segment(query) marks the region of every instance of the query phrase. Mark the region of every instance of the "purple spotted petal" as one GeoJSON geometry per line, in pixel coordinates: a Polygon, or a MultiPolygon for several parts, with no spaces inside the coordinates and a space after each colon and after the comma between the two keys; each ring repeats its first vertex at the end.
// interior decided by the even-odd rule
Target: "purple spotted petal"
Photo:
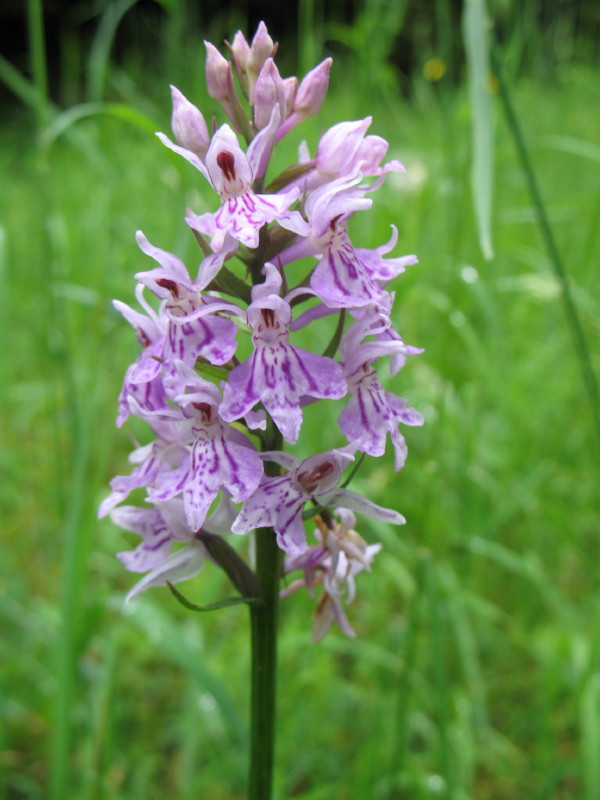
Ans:
{"type": "Polygon", "coordinates": [[[153,485],[161,472],[169,471],[169,464],[161,458],[161,446],[156,442],[137,451],[144,453],[144,458],[129,476],[117,476],[110,481],[112,492],[101,504],[98,511],[99,518],[106,516],[109,512],[125,499],[135,489],[153,485]]]}
{"type": "Polygon", "coordinates": [[[188,482],[190,457],[186,452],[186,457],[182,459],[181,465],[175,469],[159,473],[156,477],[154,487],[148,490],[148,501],[155,504],[161,504],[180,494],[184,489],[188,482]]]}
{"type": "Polygon", "coordinates": [[[384,259],[378,254],[376,250],[356,249],[356,256],[370,276],[372,278],[379,281],[387,282],[405,271],[406,267],[419,263],[416,255],[409,255],[401,257],[384,259]]]}
{"type": "Polygon", "coordinates": [[[160,372],[160,362],[155,359],[153,352],[154,348],[152,347],[142,352],[138,360],[127,369],[119,399],[119,413],[116,423],[120,428],[132,412],[135,414],[134,405],[143,412],[151,412],[167,408],[167,400],[160,372]]]}
{"type": "Polygon", "coordinates": [[[199,438],[193,446],[188,479],[183,493],[187,522],[193,530],[198,530],[202,525],[212,502],[221,488],[225,488],[231,495],[234,502],[240,502],[247,499],[258,488],[263,472],[263,464],[257,453],[251,447],[240,445],[227,435],[227,428],[223,426],[220,434],[210,439],[199,438]]]}
{"type": "Polygon", "coordinates": [[[277,534],[277,542],[279,547],[291,555],[300,555],[307,547],[302,512],[305,499],[301,490],[293,484],[290,475],[272,478],[265,478],[255,493],[245,503],[232,528],[232,533],[245,533],[249,530],[261,527],[274,527],[277,534]]]}
{"type": "Polygon", "coordinates": [[[319,261],[310,279],[310,285],[317,295],[327,306],[337,308],[353,308],[368,305],[378,301],[382,293],[381,289],[369,274],[346,235],[340,231],[338,236],[332,239],[319,261]]]}
{"type": "Polygon", "coordinates": [[[185,220],[191,228],[211,237],[211,247],[215,250],[221,249],[228,234],[252,249],[258,247],[260,229],[266,224],[276,220],[284,227],[298,233],[306,233],[308,229],[299,213],[288,211],[290,205],[297,199],[299,190],[295,190],[279,195],[258,195],[250,190],[240,195],[225,198],[221,207],[216,213],[209,212],[199,215],[190,214],[185,220]]]}
{"type": "Polygon", "coordinates": [[[167,288],[161,286],[161,281],[168,280],[172,282],[176,282],[189,291],[194,291],[194,287],[184,263],[175,255],[152,245],[141,231],[136,231],[136,238],[138,245],[142,251],[160,264],[160,268],[148,272],[138,273],[136,279],[148,286],[158,297],[165,298],[169,296],[169,292],[167,288]],[[143,275],[146,280],[141,280],[143,275]]]}
{"type": "Polygon", "coordinates": [[[192,366],[200,355],[212,364],[219,365],[227,363],[234,355],[237,345],[236,338],[237,328],[231,320],[214,315],[210,315],[188,322],[178,323],[171,319],[169,324],[168,335],[163,357],[167,363],[171,363],[178,359],[192,366]]]}
{"type": "Polygon", "coordinates": [[[254,177],[252,168],[246,155],[240,147],[237,136],[228,124],[224,124],[215,132],[206,156],[206,167],[208,171],[210,180],[215,190],[224,198],[236,196],[249,190],[254,177]]]}
{"type": "Polygon", "coordinates": [[[396,428],[395,416],[387,404],[384,390],[374,376],[374,380],[364,381],[359,385],[338,418],[338,423],[341,430],[350,442],[360,451],[375,457],[383,456],[387,434],[396,428]]]}
{"type": "Polygon", "coordinates": [[[346,392],[346,386],[340,365],[332,359],[310,353],[282,342],[278,347],[260,346],[247,361],[232,370],[224,387],[224,399],[219,411],[223,419],[232,421],[245,415],[257,402],[261,401],[286,439],[293,444],[298,438],[302,421],[300,403],[302,397],[325,398],[341,398],[346,392]]]}
{"type": "Polygon", "coordinates": [[[173,553],[161,564],[146,575],[131,589],[126,598],[126,604],[143,591],[154,586],[166,586],[168,582],[174,584],[191,578],[198,574],[204,566],[206,555],[205,549],[199,540],[193,540],[192,542],[173,553]]]}
{"type": "Polygon", "coordinates": [[[392,524],[405,524],[406,520],[403,516],[394,510],[385,508],[373,503],[366,498],[350,490],[338,488],[330,492],[321,499],[322,504],[332,505],[338,503],[346,508],[366,515],[374,519],[383,521],[392,524]]]}
{"type": "Polygon", "coordinates": [[[164,562],[172,547],[173,537],[165,520],[157,508],[147,509],[130,506],[123,506],[112,511],[111,516],[112,521],[120,527],[140,535],[143,540],[134,550],[118,553],[117,556],[129,571],[138,572],[144,572],[153,569],[164,562]]]}

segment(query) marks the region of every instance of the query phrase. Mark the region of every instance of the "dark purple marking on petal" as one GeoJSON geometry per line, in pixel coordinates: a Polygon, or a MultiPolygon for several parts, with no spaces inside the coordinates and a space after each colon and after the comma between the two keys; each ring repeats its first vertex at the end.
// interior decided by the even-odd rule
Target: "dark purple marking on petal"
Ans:
{"type": "Polygon", "coordinates": [[[296,478],[297,481],[308,496],[313,495],[317,488],[320,481],[324,478],[332,474],[336,468],[336,463],[332,460],[326,460],[317,465],[312,470],[297,473],[296,478]]]}
{"type": "Polygon", "coordinates": [[[170,533],[165,536],[152,544],[145,542],[143,546],[143,549],[151,551],[155,551],[171,539],[170,533]]]}
{"type": "Polygon", "coordinates": [[[261,315],[264,321],[265,325],[269,328],[275,327],[275,313],[273,309],[263,308],[265,309],[261,309],[261,315]]]}
{"type": "Polygon", "coordinates": [[[224,150],[217,154],[216,160],[217,164],[223,173],[226,179],[233,182],[236,178],[235,165],[235,157],[231,152],[224,150]]]}
{"type": "Polygon", "coordinates": [[[248,211],[250,216],[248,218],[250,221],[252,217],[251,215],[256,212],[257,209],[255,200],[254,199],[255,195],[251,192],[245,192],[240,198],[242,203],[248,211]]]}
{"type": "Polygon", "coordinates": [[[178,285],[175,281],[164,278],[156,280],[157,285],[168,290],[173,296],[175,298],[179,297],[179,289],[178,285]]]}
{"type": "Polygon", "coordinates": [[[281,371],[290,388],[290,392],[292,393],[293,397],[297,399],[298,393],[294,379],[292,366],[290,358],[291,355],[295,356],[300,368],[309,382],[312,383],[312,380],[304,368],[293,347],[289,346],[285,348],[285,353],[287,357],[282,360],[281,371]]]}
{"type": "Polygon", "coordinates": [[[297,367],[303,375],[307,383],[307,389],[314,391],[312,392],[318,391],[318,387],[310,373],[307,369],[298,353],[296,348],[293,346],[289,346],[289,355],[295,359],[297,367]]]}

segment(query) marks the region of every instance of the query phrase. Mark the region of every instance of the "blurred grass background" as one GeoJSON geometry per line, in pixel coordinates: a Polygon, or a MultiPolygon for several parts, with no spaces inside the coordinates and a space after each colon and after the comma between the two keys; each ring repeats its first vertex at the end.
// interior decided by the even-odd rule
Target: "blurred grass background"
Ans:
{"type": "MultiPolygon", "coordinates": [[[[397,280],[396,323],[407,342],[427,348],[387,385],[426,414],[426,427],[406,431],[410,452],[406,469],[394,476],[390,455],[363,468],[354,487],[404,512],[409,522],[401,531],[361,520],[363,535],[386,545],[347,611],[359,637],[351,642],[334,630],[317,648],[310,645],[312,600],[298,593],[283,603],[280,653],[277,797],[310,800],[600,799],[600,611],[598,574],[598,441],[595,416],[562,302],[564,292],[537,225],[537,214],[487,60],[493,40],[524,135],[556,243],[565,263],[575,311],[598,371],[599,223],[598,4],[498,1],[490,4],[377,0],[290,6],[285,17],[267,4],[238,3],[216,9],[184,0],[57,3],[31,0],[3,5],[5,55],[0,60],[2,124],[0,131],[0,317],[2,568],[0,664],[0,800],[243,799],[246,769],[248,649],[246,611],[234,607],[198,618],[181,609],[166,592],[152,591],[129,613],[121,605],[131,580],[114,555],[133,539],[95,515],[111,476],[126,471],[131,432],[112,427],[123,371],[138,352],[134,335],[109,304],[113,296],[133,304],[133,273],[149,266],[133,242],[136,229],[193,264],[200,258],[182,216],[188,204],[198,212],[213,201],[200,176],[161,146],[152,132],[169,129],[171,82],[206,112],[221,115],[203,88],[203,37],[217,43],[241,28],[249,35],[263,16],[280,45],[283,74],[302,73],[327,54],[335,55],[329,99],[318,116],[287,137],[283,156],[292,161],[301,137],[314,149],[321,131],[337,121],[373,115],[371,132],[385,136],[409,172],[388,178],[370,212],[355,219],[352,238],[358,246],[379,246],[395,222],[400,230],[399,253],[417,252],[421,263],[397,280]]],[[[306,413],[304,454],[339,442],[320,414],[306,413]]],[[[220,599],[230,592],[218,572],[208,568],[188,590],[198,602],[220,599]]]]}

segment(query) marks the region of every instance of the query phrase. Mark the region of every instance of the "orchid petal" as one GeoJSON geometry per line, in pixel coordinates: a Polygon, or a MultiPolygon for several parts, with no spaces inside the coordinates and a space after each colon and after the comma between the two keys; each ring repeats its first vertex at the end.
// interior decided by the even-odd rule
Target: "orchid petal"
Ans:
{"type": "Polygon", "coordinates": [[[204,567],[206,553],[203,545],[198,541],[194,541],[178,550],[170,556],[159,566],[154,569],[141,579],[128,593],[125,600],[126,606],[136,596],[147,589],[154,586],[164,586],[168,583],[177,583],[191,578],[197,575],[204,567]]]}

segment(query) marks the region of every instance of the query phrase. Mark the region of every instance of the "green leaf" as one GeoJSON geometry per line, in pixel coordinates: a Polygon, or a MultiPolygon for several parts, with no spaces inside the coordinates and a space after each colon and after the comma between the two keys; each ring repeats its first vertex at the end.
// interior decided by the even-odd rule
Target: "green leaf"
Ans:
{"type": "Polygon", "coordinates": [[[167,586],[173,595],[182,606],[189,610],[197,612],[203,612],[215,610],[244,603],[249,604],[257,604],[261,602],[259,598],[255,597],[233,597],[214,603],[203,606],[198,605],[192,602],[188,599],[171,583],[167,581],[167,586]]]}
{"type": "Polygon", "coordinates": [[[72,125],[82,119],[98,115],[107,115],[115,117],[131,124],[143,131],[149,133],[154,133],[156,125],[149,117],[130,106],[122,103],[87,102],[73,106],[57,114],[43,133],[42,142],[45,146],[49,146],[61,135],[70,129],[72,125]]]}

